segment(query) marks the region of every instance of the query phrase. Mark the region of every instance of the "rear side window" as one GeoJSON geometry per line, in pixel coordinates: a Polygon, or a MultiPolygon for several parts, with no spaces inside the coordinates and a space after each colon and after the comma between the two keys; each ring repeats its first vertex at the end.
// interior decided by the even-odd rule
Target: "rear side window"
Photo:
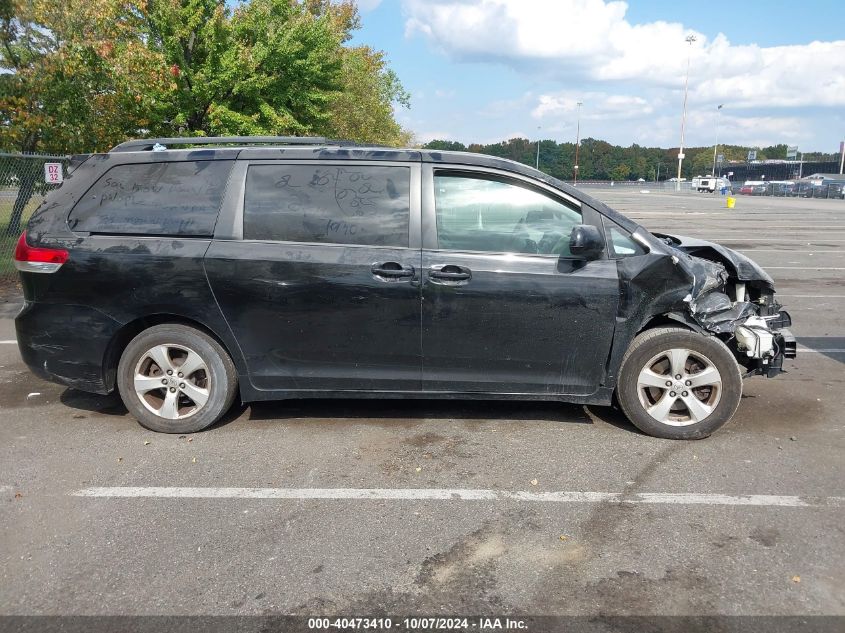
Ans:
{"type": "Polygon", "coordinates": [[[81,232],[137,235],[212,236],[226,183],[233,161],[189,161],[128,164],[115,166],[104,174],[75,206],[68,219],[69,228],[81,232]]]}
{"type": "Polygon", "coordinates": [[[255,240],[407,247],[410,209],[410,167],[357,165],[352,164],[343,166],[321,165],[253,165],[248,168],[245,191],[243,223],[244,238],[255,240]]]}

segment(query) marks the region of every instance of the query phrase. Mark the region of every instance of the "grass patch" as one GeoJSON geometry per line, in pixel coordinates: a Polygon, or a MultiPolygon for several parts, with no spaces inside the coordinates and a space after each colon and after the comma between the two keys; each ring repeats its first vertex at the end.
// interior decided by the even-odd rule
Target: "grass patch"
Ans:
{"type": "MultiPolygon", "coordinates": [[[[20,233],[6,234],[16,196],[16,190],[0,190],[0,284],[17,281],[17,272],[14,266],[13,259],[14,250],[20,233]]],[[[44,196],[35,193],[26,206],[22,215],[21,227],[25,227],[29,218],[42,201],[44,196]]]]}

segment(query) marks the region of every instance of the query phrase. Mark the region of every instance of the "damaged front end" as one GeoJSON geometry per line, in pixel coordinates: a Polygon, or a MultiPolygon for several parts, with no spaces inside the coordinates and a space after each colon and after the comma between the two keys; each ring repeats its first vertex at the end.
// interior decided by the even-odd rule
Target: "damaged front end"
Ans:
{"type": "Polygon", "coordinates": [[[788,328],[791,324],[790,316],[775,299],[773,279],[755,263],[738,252],[713,243],[672,235],[656,234],[670,248],[673,265],[690,281],[689,292],[683,299],[688,316],[702,329],[719,337],[734,353],[738,362],[747,370],[746,375],[762,375],[772,377],[782,372],[784,358],[796,358],[796,340],[788,328]]]}

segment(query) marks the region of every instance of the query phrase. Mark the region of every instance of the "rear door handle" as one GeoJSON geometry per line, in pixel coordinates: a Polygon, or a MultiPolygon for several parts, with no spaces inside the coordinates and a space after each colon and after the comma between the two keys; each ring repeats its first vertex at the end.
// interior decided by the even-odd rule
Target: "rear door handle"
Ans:
{"type": "Polygon", "coordinates": [[[379,277],[390,279],[394,279],[412,277],[416,274],[413,266],[404,266],[397,262],[374,263],[371,269],[372,274],[379,277]]]}
{"type": "Polygon", "coordinates": [[[465,267],[455,265],[435,266],[429,272],[429,277],[432,279],[446,281],[466,281],[471,279],[472,275],[470,269],[465,267]]]}

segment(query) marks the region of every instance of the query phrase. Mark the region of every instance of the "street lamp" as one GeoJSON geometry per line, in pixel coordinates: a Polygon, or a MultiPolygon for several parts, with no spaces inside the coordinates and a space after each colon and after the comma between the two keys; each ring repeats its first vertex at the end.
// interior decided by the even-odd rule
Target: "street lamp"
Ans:
{"type": "Polygon", "coordinates": [[[538,134],[537,146],[536,159],[536,169],[539,170],[539,166],[540,144],[540,134],[541,126],[537,126],[538,134]]]}
{"type": "Polygon", "coordinates": [[[718,138],[719,124],[719,116],[724,104],[720,104],[717,108],[715,130],[715,139],[714,150],[713,167],[712,176],[716,177],[717,159],[718,138]]]}
{"type": "Polygon", "coordinates": [[[685,122],[688,88],[688,84],[690,65],[692,44],[696,41],[695,35],[689,35],[684,39],[690,46],[688,53],[688,60],[685,82],[682,118],[680,146],[678,157],[678,170],[677,175],[676,190],[680,191],[681,172],[684,155],[683,149],[684,149],[685,122]]]}
{"type": "Polygon", "coordinates": [[[576,143],[576,149],[574,171],[574,182],[573,186],[577,185],[578,172],[579,166],[580,131],[580,113],[582,102],[577,102],[577,120],[576,143]]]}

